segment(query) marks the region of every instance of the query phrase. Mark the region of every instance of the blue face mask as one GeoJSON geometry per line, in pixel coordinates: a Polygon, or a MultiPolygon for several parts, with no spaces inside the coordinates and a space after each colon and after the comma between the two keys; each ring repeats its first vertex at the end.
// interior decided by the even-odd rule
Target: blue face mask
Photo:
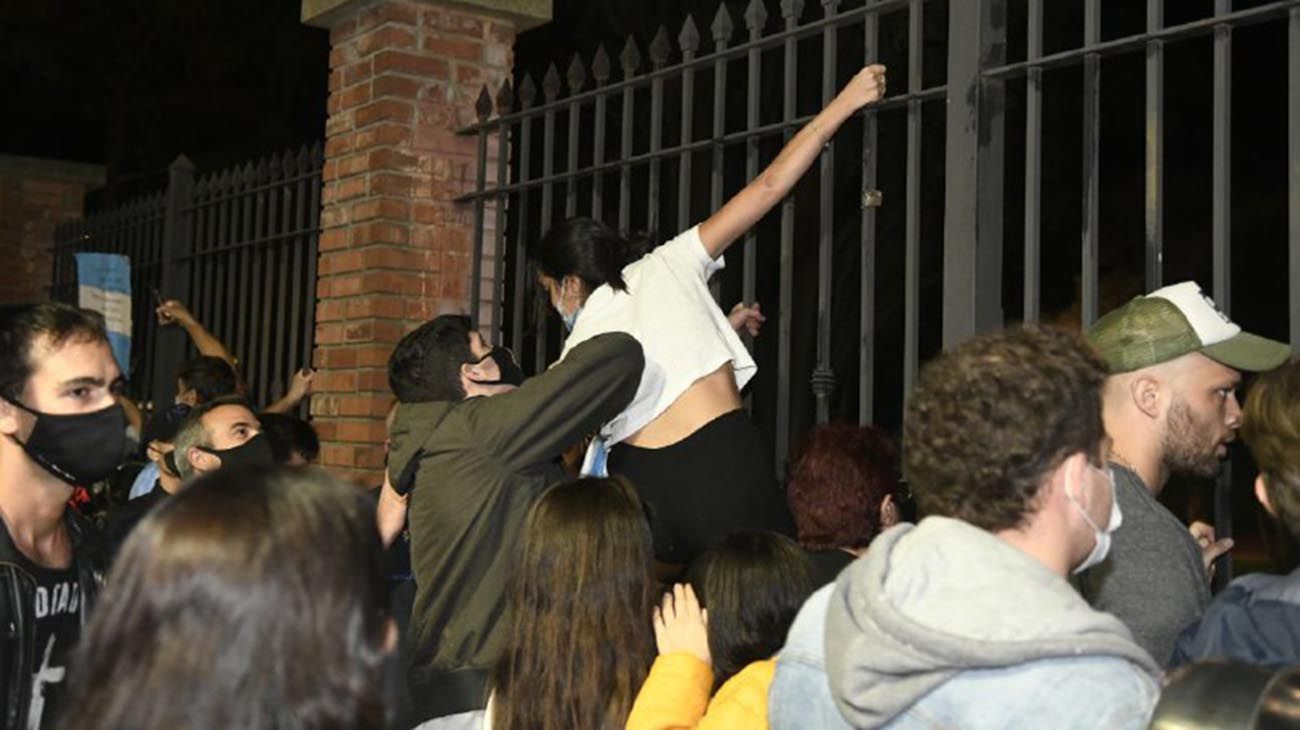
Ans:
{"type": "Polygon", "coordinates": [[[559,314],[566,331],[570,332],[574,329],[577,320],[583,309],[582,305],[578,305],[572,313],[565,313],[562,305],[563,297],[558,300],[552,299],[552,306],[559,314]]]}
{"type": "Polygon", "coordinates": [[[562,321],[567,331],[572,332],[576,324],[578,318],[582,311],[582,306],[578,306],[573,312],[567,314],[560,312],[562,321]]]}

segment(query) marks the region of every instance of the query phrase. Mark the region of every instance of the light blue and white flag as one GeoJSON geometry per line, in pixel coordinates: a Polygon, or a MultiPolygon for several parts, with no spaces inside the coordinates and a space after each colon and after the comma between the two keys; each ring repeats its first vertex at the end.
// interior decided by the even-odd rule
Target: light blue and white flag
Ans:
{"type": "Polygon", "coordinates": [[[132,327],[130,269],[129,258],[121,255],[94,253],[76,253],[79,296],[79,307],[99,311],[105,318],[110,344],[123,376],[129,378],[132,327]]]}

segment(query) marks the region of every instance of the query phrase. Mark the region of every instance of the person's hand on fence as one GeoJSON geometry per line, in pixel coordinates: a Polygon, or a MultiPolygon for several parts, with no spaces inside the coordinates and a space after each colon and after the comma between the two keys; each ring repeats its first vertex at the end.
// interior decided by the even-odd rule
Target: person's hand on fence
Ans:
{"type": "Polygon", "coordinates": [[[195,321],[192,314],[181,301],[174,299],[164,300],[155,310],[159,325],[179,324],[184,326],[195,321]]]}
{"type": "Polygon", "coordinates": [[[886,80],[886,66],[879,64],[872,64],[859,71],[840,93],[840,98],[850,103],[856,109],[877,101],[884,97],[887,85],[886,80]]]}
{"type": "Polygon", "coordinates": [[[698,658],[706,664],[711,664],[707,630],[707,610],[702,609],[690,584],[674,584],[673,590],[665,594],[660,606],[655,608],[653,621],[657,647],[660,655],[676,652],[686,652],[698,658]]]}
{"type": "Polygon", "coordinates": [[[301,401],[311,393],[312,383],[316,375],[316,371],[310,368],[302,368],[295,373],[292,377],[288,392],[289,395],[297,401],[301,401]]]}
{"type": "Polygon", "coordinates": [[[756,302],[750,305],[740,302],[735,305],[728,316],[728,320],[735,331],[739,334],[747,333],[752,337],[757,337],[766,319],[760,309],[760,304],[756,302]]]}

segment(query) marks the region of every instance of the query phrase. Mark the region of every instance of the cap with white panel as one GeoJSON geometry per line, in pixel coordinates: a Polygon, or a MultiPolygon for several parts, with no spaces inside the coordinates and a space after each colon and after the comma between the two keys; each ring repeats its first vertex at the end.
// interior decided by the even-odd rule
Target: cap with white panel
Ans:
{"type": "Polygon", "coordinates": [[[1171,360],[1193,352],[1198,352],[1234,369],[1253,372],[1270,370],[1286,362],[1292,353],[1289,345],[1246,332],[1219,309],[1194,281],[1185,281],[1158,289],[1144,296],[1137,297],[1098,320],[1088,332],[1088,340],[1106,361],[1113,373],[1128,372],[1171,360]]]}

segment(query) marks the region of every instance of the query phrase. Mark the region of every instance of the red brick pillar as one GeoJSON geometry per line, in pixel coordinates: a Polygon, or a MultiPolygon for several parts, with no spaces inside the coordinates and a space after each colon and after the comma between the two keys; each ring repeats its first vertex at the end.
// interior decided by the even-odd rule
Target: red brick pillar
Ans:
{"type": "Polygon", "coordinates": [[[83,216],[85,194],[90,190],[102,186],[105,180],[105,169],[100,166],[32,158],[0,155],[0,251],[4,252],[4,265],[0,267],[0,303],[14,303],[49,300],[52,280],[52,253],[54,229],[58,224],[83,216]]]}
{"type": "Polygon", "coordinates": [[[476,139],[457,135],[456,130],[475,121],[474,104],[485,83],[495,90],[511,75],[514,37],[519,30],[549,19],[550,0],[303,0],[303,21],[331,29],[331,50],[317,291],[315,366],[320,370],[311,407],[322,442],[321,465],[365,483],[378,484],[383,457],[384,415],[393,398],[387,386],[386,363],[393,347],[403,334],[438,313],[468,312],[473,232],[472,207],[452,202],[475,185],[476,139]]]}

